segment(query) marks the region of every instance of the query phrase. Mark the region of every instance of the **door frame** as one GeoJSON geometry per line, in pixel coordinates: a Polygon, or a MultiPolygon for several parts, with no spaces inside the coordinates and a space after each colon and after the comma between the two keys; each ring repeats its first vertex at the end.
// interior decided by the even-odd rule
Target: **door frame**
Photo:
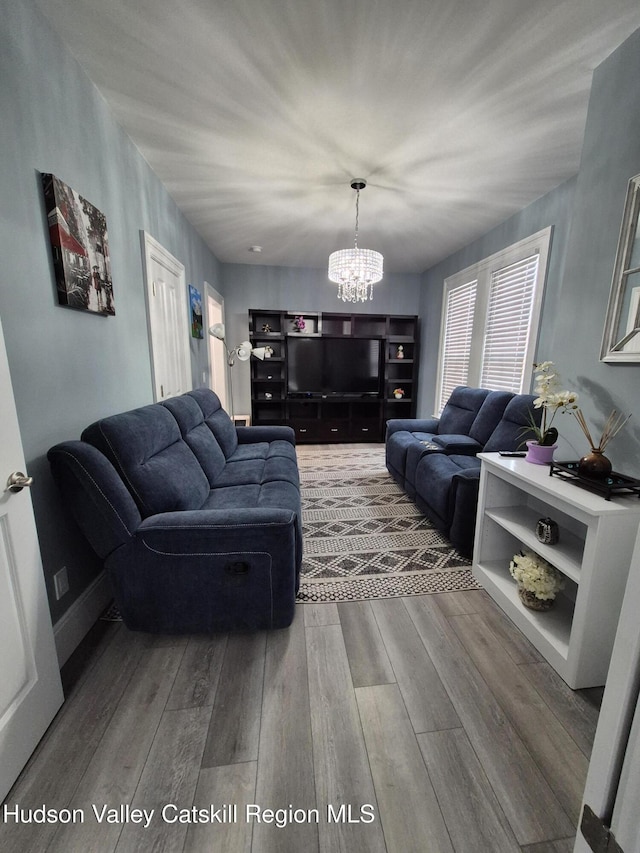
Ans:
{"type": "Polygon", "coordinates": [[[221,322],[226,325],[224,296],[217,291],[212,285],[205,281],[204,285],[206,308],[206,322],[205,333],[208,339],[207,353],[209,374],[209,387],[218,394],[223,409],[227,410],[227,402],[229,398],[229,391],[228,370],[226,362],[225,346],[223,342],[208,334],[208,330],[216,319],[211,317],[209,312],[211,299],[220,307],[221,322]],[[222,394],[219,388],[214,386],[214,361],[216,350],[220,363],[220,367],[223,380],[222,394]]]}
{"type": "MultiPolygon", "coordinates": [[[[588,806],[603,823],[605,828],[610,827],[625,853],[631,853],[639,848],[633,845],[637,840],[637,808],[640,773],[640,753],[637,747],[637,732],[640,722],[640,624],[637,613],[640,596],[640,529],[633,554],[595,736],[583,798],[583,807],[588,806]]],[[[592,853],[592,848],[587,842],[579,827],[573,853],[592,853]]]]}
{"type": "Polygon", "coordinates": [[[164,391],[166,381],[162,365],[163,354],[166,350],[166,344],[162,341],[162,348],[153,327],[151,305],[156,296],[154,280],[150,272],[153,262],[161,265],[178,280],[180,292],[177,302],[179,316],[174,319],[172,333],[172,348],[175,354],[180,386],[183,391],[190,390],[193,385],[189,339],[190,326],[187,307],[187,296],[185,266],[149,234],[142,229],[141,233],[148,336],[154,403],[173,395],[164,391]]]}

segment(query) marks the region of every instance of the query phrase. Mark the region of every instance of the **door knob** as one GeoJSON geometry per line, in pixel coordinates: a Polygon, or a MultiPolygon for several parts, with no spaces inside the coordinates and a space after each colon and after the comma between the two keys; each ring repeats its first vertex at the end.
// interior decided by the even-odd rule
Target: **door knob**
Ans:
{"type": "Polygon", "coordinates": [[[11,474],[8,478],[5,491],[16,492],[20,492],[23,488],[32,486],[33,478],[24,474],[24,473],[17,471],[11,474]]]}

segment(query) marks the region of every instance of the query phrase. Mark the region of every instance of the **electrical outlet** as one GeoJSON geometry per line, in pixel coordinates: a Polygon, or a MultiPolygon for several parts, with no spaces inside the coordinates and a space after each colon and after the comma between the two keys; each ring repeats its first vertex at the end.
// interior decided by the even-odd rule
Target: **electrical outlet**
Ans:
{"type": "Polygon", "coordinates": [[[68,592],[69,586],[67,567],[63,566],[53,577],[56,597],[57,600],[61,599],[64,594],[68,592]]]}

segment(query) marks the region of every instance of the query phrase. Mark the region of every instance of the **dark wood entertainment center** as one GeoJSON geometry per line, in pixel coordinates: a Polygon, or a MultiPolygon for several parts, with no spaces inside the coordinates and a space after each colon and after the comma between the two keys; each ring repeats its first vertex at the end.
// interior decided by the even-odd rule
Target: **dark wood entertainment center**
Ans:
{"type": "Polygon", "coordinates": [[[336,442],[383,441],[386,419],[415,417],[418,357],[418,316],[326,312],[322,313],[250,309],[249,314],[250,339],[253,347],[271,347],[271,355],[263,360],[251,359],[251,385],[252,423],[256,425],[287,424],[293,428],[298,442],[336,442]],[[289,339],[305,337],[379,340],[382,351],[379,364],[378,391],[360,394],[334,392],[330,387],[325,393],[289,393],[289,339]],[[305,327],[303,331],[296,329],[296,318],[303,316],[305,327]],[[392,393],[397,387],[405,391],[402,399],[396,399],[392,393]]]}

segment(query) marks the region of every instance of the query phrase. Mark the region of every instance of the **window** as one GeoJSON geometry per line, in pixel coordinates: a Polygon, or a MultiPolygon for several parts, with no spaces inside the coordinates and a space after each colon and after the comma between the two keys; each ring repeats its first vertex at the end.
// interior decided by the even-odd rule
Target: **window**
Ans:
{"type": "Polygon", "coordinates": [[[440,400],[440,411],[456,386],[466,384],[469,368],[469,362],[476,294],[477,280],[449,290],[445,311],[442,362],[442,374],[440,400]]]}
{"type": "Polygon", "coordinates": [[[512,246],[445,280],[436,405],[438,413],[442,410],[454,387],[461,384],[520,393],[529,388],[552,228],[548,228],[512,246]]]}

